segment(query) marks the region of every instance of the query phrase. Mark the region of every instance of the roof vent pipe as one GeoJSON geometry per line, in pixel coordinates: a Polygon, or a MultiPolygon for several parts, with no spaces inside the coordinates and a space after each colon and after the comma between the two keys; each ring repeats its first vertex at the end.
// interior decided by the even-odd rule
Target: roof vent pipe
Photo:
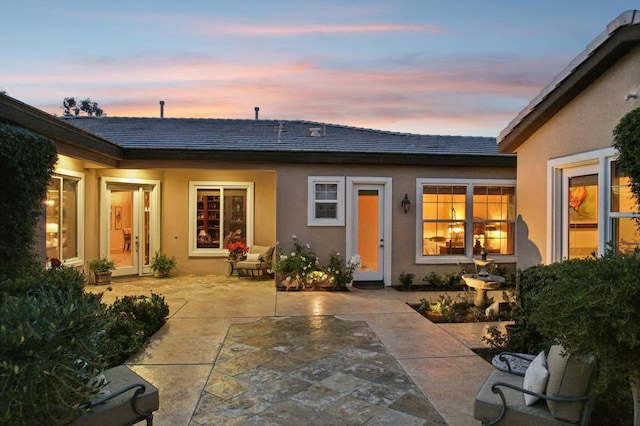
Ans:
{"type": "Polygon", "coordinates": [[[163,118],[164,116],[164,106],[165,102],[162,100],[159,101],[160,107],[160,118],[163,118]]]}
{"type": "Polygon", "coordinates": [[[259,109],[260,109],[257,105],[255,108],[254,106],[255,114],[255,120],[258,120],[259,118],[259,109]]]}

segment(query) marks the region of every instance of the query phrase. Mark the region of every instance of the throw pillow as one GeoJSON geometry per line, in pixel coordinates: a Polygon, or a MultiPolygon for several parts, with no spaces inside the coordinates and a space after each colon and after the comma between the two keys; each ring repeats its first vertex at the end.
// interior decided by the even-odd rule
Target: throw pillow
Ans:
{"type": "Polygon", "coordinates": [[[252,262],[256,262],[261,260],[260,257],[261,256],[260,253],[247,253],[246,257],[246,261],[252,262]]]}
{"type": "MultiPolygon", "coordinates": [[[[541,351],[534,359],[526,370],[523,385],[524,389],[538,393],[544,393],[547,383],[549,377],[549,373],[547,369],[544,351],[541,351]]],[[[535,404],[539,399],[538,397],[524,393],[525,404],[528,406],[535,404]]]]}

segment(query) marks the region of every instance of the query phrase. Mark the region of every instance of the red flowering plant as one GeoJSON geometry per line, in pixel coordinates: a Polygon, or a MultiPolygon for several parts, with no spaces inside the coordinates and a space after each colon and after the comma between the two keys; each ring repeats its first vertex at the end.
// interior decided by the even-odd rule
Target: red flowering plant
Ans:
{"type": "Polygon", "coordinates": [[[229,256],[233,258],[235,258],[242,257],[249,249],[247,245],[244,242],[240,241],[236,241],[228,244],[226,248],[229,250],[229,256]]]}

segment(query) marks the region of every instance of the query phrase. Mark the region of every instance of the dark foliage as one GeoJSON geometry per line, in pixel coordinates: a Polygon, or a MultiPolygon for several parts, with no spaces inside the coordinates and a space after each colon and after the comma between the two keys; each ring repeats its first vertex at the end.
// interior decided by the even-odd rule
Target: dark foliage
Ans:
{"type": "Polygon", "coordinates": [[[51,141],[39,135],[15,126],[0,123],[0,174],[3,188],[0,192],[0,257],[0,280],[19,277],[36,261],[33,249],[35,241],[35,232],[42,209],[42,204],[57,158],[56,148],[51,141]]]}

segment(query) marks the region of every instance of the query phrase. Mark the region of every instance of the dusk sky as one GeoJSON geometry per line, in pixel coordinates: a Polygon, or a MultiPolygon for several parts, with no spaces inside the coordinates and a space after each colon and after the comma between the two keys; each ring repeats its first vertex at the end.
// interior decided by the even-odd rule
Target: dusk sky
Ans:
{"type": "Polygon", "coordinates": [[[219,1],[173,0],[85,2],[39,0],[3,1],[0,22],[3,58],[0,70],[0,91],[52,114],[61,115],[60,105],[65,97],[92,98],[111,116],[159,117],[159,100],[165,100],[165,117],[254,118],[254,106],[260,106],[260,119],[299,119],[402,132],[429,134],[495,136],[576,56],[605,29],[607,24],[624,11],[638,7],[637,1],[609,0],[462,1],[402,0],[337,1],[331,0],[219,1]]]}

